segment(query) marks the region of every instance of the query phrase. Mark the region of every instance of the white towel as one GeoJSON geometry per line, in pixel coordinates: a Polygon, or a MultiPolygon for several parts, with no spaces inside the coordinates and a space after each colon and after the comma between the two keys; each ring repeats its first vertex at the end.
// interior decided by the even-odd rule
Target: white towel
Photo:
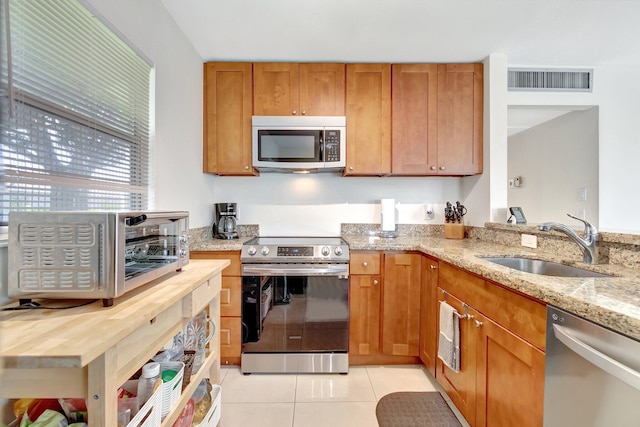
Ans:
{"type": "Polygon", "coordinates": [[[444,301],[441,301],[439,315],[439,333],[438,356],[443,362],[447,366],[457,373],[460,369],[460,340],[459,317],[457,311],[451,306],[444,301]]]}

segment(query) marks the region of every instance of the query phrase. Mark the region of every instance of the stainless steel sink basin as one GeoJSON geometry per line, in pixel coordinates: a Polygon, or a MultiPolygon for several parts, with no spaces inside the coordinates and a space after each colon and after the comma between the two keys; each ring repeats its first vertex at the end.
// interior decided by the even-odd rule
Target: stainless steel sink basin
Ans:
{"type": "Polygon", "coordinates": [[[540,275],[563,277],[612,277],[609,275],[595,272],[554,262],[536,259],[532,259],[519,257],[479,257],[494,263],[524,272],[540,275]]]}

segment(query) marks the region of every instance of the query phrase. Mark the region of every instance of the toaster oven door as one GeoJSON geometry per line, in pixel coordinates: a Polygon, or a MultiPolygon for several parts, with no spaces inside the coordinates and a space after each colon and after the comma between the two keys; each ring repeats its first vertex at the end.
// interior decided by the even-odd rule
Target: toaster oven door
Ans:
{"type": "Polygon", "coordinates": [[[123,289],[117,289],[116,294],[120,294],[146,283],[169,272],[179,270],[188,263],[189,256],[188,237],[188,218],[183,215],[177,215],[146,213],[124,215],[119,218],[119,226],[124,227],[124,233],[118,233],[123,242],[119,254],[123,257],[122,268],[122,275],[118,274],[123,280],[123,289]]]}

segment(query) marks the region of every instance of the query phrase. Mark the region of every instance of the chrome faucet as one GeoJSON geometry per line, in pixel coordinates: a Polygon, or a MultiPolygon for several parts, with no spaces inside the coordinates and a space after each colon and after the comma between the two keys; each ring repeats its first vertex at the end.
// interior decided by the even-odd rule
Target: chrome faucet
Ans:
{"type": "Polygon", "coordinates": [[[542,231],[548,231],[555,230],[564,233],[573,241],[579,245],[583,253],[583,262],[589,264],[598,264],[598,252],[597,243],[600,239],[600,235],[595,226],[586,221],[571,215],[567,214],[570,217],[579,221],[583,222],[585,226],[584,231],[584,238],[582,238],[574,231],[564,224],[552,222],[544,223],[538,226],[538,229],[542,231]]]}

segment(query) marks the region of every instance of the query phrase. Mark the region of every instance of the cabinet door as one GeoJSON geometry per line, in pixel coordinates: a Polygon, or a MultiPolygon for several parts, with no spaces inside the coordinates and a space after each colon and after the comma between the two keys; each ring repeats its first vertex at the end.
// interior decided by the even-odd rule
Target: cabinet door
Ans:
{"type": "Polygon", "coordinates": [[[345,75],[345,64],[325,63],[306,63],[299,65],[299,107],[301,115],[322,116],[344,116],[345,112],[345,90],[346,86],[345,75]]]}
{"type": "Polygon", "coordinates": [[[204,123],[203,168],[204,172],[225,175],[256,175],[252,166],[251,147],[252,87],[252,68],[250,63],[204,63],[204,123]]]}
{"type": "MultiPolygon", "coordinates": [[[[476,360],[477,336],[478,332],[476,328],[472,327],[472,323],[468,317],[460,318],[460,372],[455,372],[444,364],[441,359],[437,358],[436,363],[436,379],[462,414],[469,424],[475,425],[475,419],[476,367],[476,360]]],[[[456,309],[459,314],[463,315],[467,313],[472,315],[476,314],[466,306],[458,299],[449,294],[444,294],[441,288],[437,288],[439,301],[445,301],[456,309]]],[[[438,332],[439,330],[439,315],[438,317],[438,332]]]]}
{"type": "Polygon", "coordinates": [[[349,350],[350,354],[359,355],[367,355],[378,354],[380,351],[380,326],[381,280],[380,276],[366,276],[350,275],[350,292],[349,299],[350,315],[349,350]]]}
{"type": "Polygon", "coordinates": [[[220,315],[224,317],[230,316],[241,317],[241,285],[242,277],[234,277],[222,276],[222,287],[220,293],[220,315]]]}
{"type": "Polygon", "coordinates": [[[407,175],[420,175],[437,174],[438,139],[438,116],[437,112],[438,96],[438,73],[436,64],[393,64],[392,69],[392,174],[407,175]]]}
{"type": "Polygon", "coordinates": [[[477,351],[477,396],[476,425],[480,427],[489,426],[523,426],[538,427],[543,425],[544,375],[545,356],[542,351],[488,319],[476,314],[473,324],[480,332],[480,339],[477,351]]]}
{"type": "Polygon", "coordinates": [[[389,174],[391,170],[391,140],[390,136],[391,118],[391,66],[387,64],[347,64],[347,105],[346,109],[347,131],[347,154],[345,175],[380,175],[389,174]]]}
{"type": "Polygon", "coordinates": [[[242,330],[240,317],[221,317],[220,322],[220,343],[221,363],[235,365],[239,364],[241,353],[241,332],[242,330]]]}
{"type": "Polygon", "coordinates": [[[437,331],[438,313],[438,300],[437,296],[438,276],[438,261],[428,257],[422,257],[422,270],[420,300],[420,350],[419,355],[427,370],[435,376],[437,351],[438,329],[437,331]]]}
{"type": "Polygon", "coordinates": [[[297,63],[254,63],[254,68],[253,107],[254,115],[262,116],[283,116],[298,115],[299,89],[299,72],[297,63]]]}
{"type": "Polygon", "coordinates": [[[401,254],[385,254],[384,263],[384,275],[382,329],[383,342],[382,346],[383,354],[401,356],[419,356],[419,345],[421,266],[421,255],[403,253],[401,254]]]}
{"type": "Polygon", "coordinates": [[[439,64],[438,70],[438,173],[446,175],[469,175],[482,173],[482,137],[483,103],[483,64],[439,64]]]}

